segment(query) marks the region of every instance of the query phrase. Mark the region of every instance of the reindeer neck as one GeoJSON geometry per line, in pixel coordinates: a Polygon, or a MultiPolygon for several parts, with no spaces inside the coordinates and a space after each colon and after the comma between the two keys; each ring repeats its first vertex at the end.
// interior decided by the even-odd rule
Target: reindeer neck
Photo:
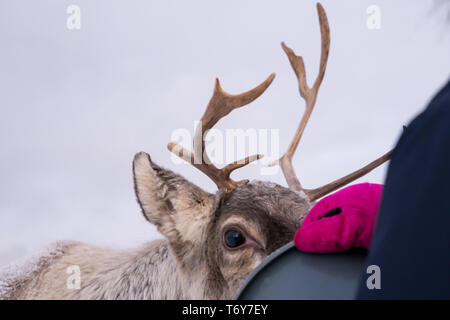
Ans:
{"type": "Polygon", "coordinates": [[[202,278],[202,272],[182,272],[178,263],[167,240],[155,240],[138,249],[116,252],[107,259],[104,259],[103,264],[99,269],[87,278],[82,278],[82,288],[71,298],[95,299],[204,299],[204,282],[202,278]]]}

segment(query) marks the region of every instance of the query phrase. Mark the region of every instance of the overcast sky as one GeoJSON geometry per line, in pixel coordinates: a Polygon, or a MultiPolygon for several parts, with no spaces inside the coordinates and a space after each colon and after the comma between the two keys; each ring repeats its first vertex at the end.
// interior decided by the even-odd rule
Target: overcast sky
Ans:
{"type": "MultiPolygon", "coordinates": [[[[261,98],[244,108],[235,111],[216,126],[222,130],[229,128],[279,129],[282,152],[286,148],[298,124],[304,105],[298,94],[296,78],[280,45],[282,40],[304,57],[310,84],[317,73],[320,54],[320,33],[314,1],[182,1],[110,0],[34,1],[2,0],[0,4],[0,199],[0,266],[32,253],[55,240],[79,240],[101,245],[132,247],[161,236],[142,216],[133,192],[131,166],[133,155],[139,151],[147,151],[156,163],[172,169],[211,192],[215,192],[215,185],[200,172],[187,165],[174,165],[166,148],[174,129],[185,128],[192,132],[195,120],[199,119],[211,95],[215,77],[219,77],[224,89],[233,94],[251,89],[274,71],[277,75],[272,85],[261,98]],[[68,30],[66,8],[73,3],[81,8],[81,30],[68,30]]],[[[445,6],[434,1],[349,0],[337,1],[322,1],[328,16],[331,32],[331,46],[328,66],[315,109],[294,159],[295,168],[304,186],[315,187],[346,174],[366,164],[393,147],[404,125],[423,109],[434,93],[448,80],[450,68],[449,24],[445,25],[445,6]],[[381,29],[368,29],[366,9],[374,3],[381,9],[381,29]]],[[[262,176],[258,165],[236,171],[235,178],[267,179],[285,185],[281,172],[272,176],[262,176]]],[[[384,182],[386,165],[357,181],[384,182]]]]}

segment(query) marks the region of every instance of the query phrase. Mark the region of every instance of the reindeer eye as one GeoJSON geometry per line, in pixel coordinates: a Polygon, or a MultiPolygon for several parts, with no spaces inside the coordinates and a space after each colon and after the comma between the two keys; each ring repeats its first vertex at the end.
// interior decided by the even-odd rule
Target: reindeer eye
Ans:
{"type": "Polygon", "coordinates": [[[228,248],[236,248],[245,243],[245,238],[238,230],[232,229],[225,233],[225,242],[228,248]]]}

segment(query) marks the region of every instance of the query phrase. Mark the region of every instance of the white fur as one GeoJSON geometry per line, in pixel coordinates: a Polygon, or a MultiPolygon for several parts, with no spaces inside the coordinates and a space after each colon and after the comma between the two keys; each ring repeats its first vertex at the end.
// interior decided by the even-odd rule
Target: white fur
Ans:
{"type": "Polygon", "coordinates": [[[181,271],[167,241],[163,240],[155,240],[138,249],[126,250],[117,250],[92,246],[75,242],[62,242],[55,245],[44,254],[20,266],[10,266],[7,271],[0,275],[0,299],[200,299],[204,298],[203,285],[201,279],[196,278],[194,274],[200,274],[201,270],[188,276],[181,271]],[[67,285],[67,268],[74,265],[79,266],[81,271],[81,289],[69,289],[67,285]]]}

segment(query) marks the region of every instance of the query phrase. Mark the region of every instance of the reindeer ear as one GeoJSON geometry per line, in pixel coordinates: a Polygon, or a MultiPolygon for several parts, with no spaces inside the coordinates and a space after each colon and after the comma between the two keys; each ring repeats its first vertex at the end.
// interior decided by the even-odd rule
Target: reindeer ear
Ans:
{"type": "Polygon", "coordinates": [[[157,226],[158,230],[173,244],[181,244],[187,242],[194,242],[201,241],[206,227],[215,210],[215,197],[185,179],[181,176],[159,166],[152,162],[150,156],[143,151],[135,155],[133,163],[133,169],[135,192],[145,218],[153,224],[157,226]]]}

